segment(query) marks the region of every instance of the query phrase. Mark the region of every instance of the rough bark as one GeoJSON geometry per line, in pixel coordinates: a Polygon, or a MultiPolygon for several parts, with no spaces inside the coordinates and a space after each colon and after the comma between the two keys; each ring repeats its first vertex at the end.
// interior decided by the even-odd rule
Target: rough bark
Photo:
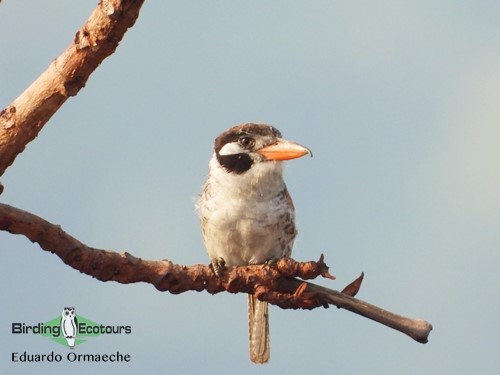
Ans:
{"type": "MultiPolygon", "coordinates": [[[[101,281],[114,281],[125,284],[139,282],[151,283],[159,290],[176,294],[192,290],[213,293],[224,292],[254,294],[260,299],[287,309],[311,309],[332,305],[349,310],[407,334],[418,342],[425,343],[432,328],[425,320],[407,318],[384,310],[353,297],[360,288],[363,275],[339,292],[304,281],[321,276],[333,279],[322,257],[316,262],[297,262],[292,259],[283,259],[272,265],[237,267],[227,268],[219,278],[208,265],[182,266],[167,260],[154,261],[140,259],[126,252],[120,253],[92,248],[82,243],[63,231],[60,227],[30,213],[4,204],[0,204],[0,230],[22,235],[39,244],[42,249],[54,253],[66,264],[101,281]]],[[[128,28],[134,25],[144,0],[101,0],[87,22],[76,34],[72,43],[59,57],[52,62],[44,73],[0,114],[0,177],[29,142],[33,140],[51,117],[70,96],[75,96],[85,85],[92,72],[100,65],[103,60],[114,52],[128,28]]]]}
{"type": "Polygon", "coordinates": [[[83,27],[76,34],[71,44],[59,57],[52,61],[48,68],[25,91],[0,113],[0,177],[14,161],[18,154],[22,152],[27,144],[32,141],[47,122],[70,96],[75,96],[85,85],[92,72],[100,65],[103,60],[114,52],[128,28],[132,27],[139,16],[139,12],[144,0],[101,0],[97,7],[83,27]]]}
{"type": "Polygon", "coordinates": [[[120,253],[92,248],[82,243],[63,231],[62,228],[28,212],[0,203],[0,229],[15,234],[20,234],[39,244],[42,249],[54,253],[66,264],[101,281],[113,281],[125,284],[143,282],[151,284],[159,290],[177,294],[189,291],[206,291],[213,294],[225,291],[233,293],[246,293],[256,295],[258,299],[267,301],[284,309],[311,309],[333,305],[361,315],[404,333],[421,343],[426,343],[432,327],[428,322],[420,319],[413,319],[394,314],[368,303],[352,297],[359,289],[362,277],[358,278],[341,292],[303,281],[321,276],[334,280],[323,260],[323,255],[318,261],[300,262],[285,258],[272,265],[245,266],[227,268],[218,278],[209,265],[197,265],[187,266],[179,265],[167,260],[154,261],[141,259],[126,252],[120,253]]]}

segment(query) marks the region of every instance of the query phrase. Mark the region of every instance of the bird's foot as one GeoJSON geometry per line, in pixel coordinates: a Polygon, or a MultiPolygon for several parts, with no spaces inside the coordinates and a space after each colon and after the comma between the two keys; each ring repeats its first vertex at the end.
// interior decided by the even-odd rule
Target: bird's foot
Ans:
{"type": "Polygon", "coordinates": [[[225,269],[226,264],[225,260],[221,257],[217,258],[213,258],[211,261],[212,267],[214,272],[217,277],[220,277],[222,273],[225,269]]]}
{"type": "Polygon", "coordinates": [[[266,260],[267,261],[263,264],[267,266],[272,266],[276,264],[281,258],[277,257],[273,257],[266,260]]]}

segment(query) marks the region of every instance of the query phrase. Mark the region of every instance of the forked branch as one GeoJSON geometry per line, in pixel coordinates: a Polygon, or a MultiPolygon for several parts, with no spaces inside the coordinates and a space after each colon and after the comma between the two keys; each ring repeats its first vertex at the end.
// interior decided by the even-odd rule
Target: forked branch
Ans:
{"type": "Polygon", "coordinates": [[[258,298],[285,309],[312,309],[323,306],[335,305],[371,319],[406,334],[421,343],[426,343],[432,327],[428,322],[418,319],[413,319],[397,315],[368,303],[352,297],[358,291],[361,279],[356,280],[342,292],[337,291],[304,281],[321,276],[333,279],[322,257],[316,262],[297,262],[292,259],[282,259],[273,265],[244,266],[227,268],[220,277],[216,277],[209,265],[182,266],[167,260],[153,261],[138,258],[126,252],[120,253],[92,248],[87,246],[63,231],[61,227],[28,212],[0,203],[0,229],[11,233],[24,235],[33,242],[38,243],[42,249],[54,253],[66,264],[101,281],[115,281],[124,284],[142,282],[152,284],[159,290],[177,294],[188,291],[206,291],[213,294],[223,292],[255,294],[258,298]]]}

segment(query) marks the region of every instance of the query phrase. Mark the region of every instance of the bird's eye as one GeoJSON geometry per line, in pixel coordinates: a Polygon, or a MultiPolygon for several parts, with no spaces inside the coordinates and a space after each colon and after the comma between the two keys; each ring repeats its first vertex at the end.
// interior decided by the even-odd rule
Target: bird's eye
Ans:
{"type": "Polygon", "coordinates": [[[242,137],[240,138],[239,138],[238,142],[243,148],[248,149],[249,149],[254,146],[255,142],[255,141],[253,138],[249,137],[242,137]]]}

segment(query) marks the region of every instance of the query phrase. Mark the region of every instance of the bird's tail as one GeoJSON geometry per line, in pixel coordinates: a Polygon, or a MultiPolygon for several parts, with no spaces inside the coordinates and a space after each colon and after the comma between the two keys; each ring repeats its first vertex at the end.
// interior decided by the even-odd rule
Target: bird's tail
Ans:
{"type": "Polygon", "coordinates": [[[248,309],[249,331],[249,343],[250,359],[255,363],[260,364],[268,362],[270,357],[269,323],[268,316],[268,302],[260,301],[253,295],[248,295],[248,309]]]}

